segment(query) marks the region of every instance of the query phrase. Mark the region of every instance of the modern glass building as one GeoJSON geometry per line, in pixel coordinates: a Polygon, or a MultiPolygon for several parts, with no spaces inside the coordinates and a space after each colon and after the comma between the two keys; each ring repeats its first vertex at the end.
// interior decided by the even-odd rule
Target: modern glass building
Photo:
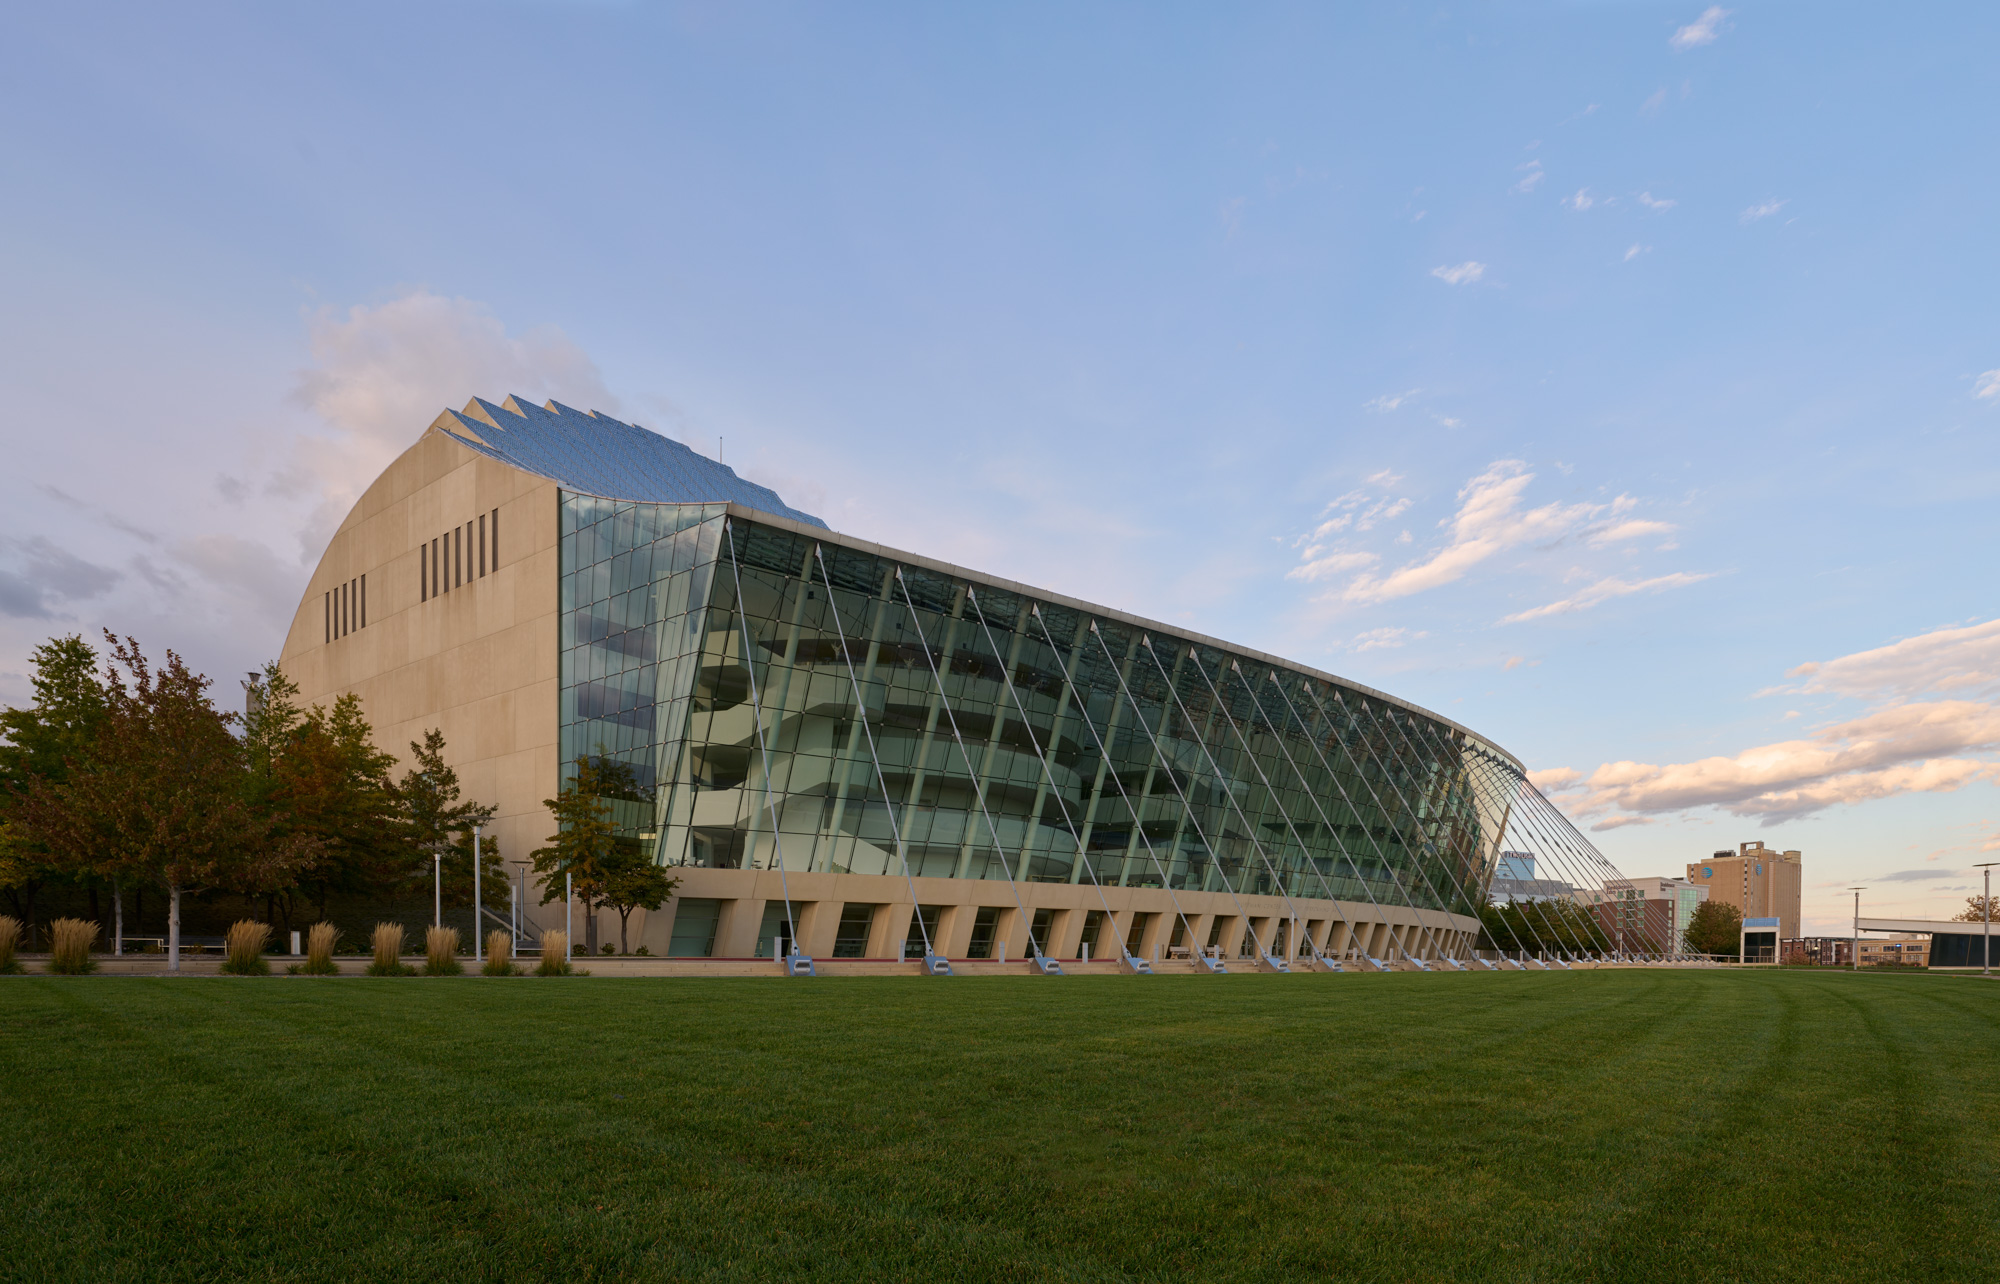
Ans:
{"type": "Polygon", "coordinates": [[[1521,764],[1497,745],[1446,718],[1351,682],[1239,646],[838,534],[684,445],[602,416],[509,400],[445,413],[363,500],[336,538],[288,640],[284,663],[314,699],[355,689],[394,745],[441,724],[471,793],[499,805],[502,853],[514,859],[547,839],[549,799],[586,756],[621,763],[614,823],[680,879],[678,896],[640,926],[654,954],[763,957],[796,949],[825,958],[1044,958],[1198,967],[1208,958],[1275,968],[1306,960],[1415,967],[1470,955],[1501,854],[1575,886],[1600,888],[1619,875],[1527,782],[1521,764]]]}

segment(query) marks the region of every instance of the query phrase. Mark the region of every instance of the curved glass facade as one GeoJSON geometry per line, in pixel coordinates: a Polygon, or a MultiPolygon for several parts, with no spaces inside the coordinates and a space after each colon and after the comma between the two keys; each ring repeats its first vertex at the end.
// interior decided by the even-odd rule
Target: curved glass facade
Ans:
{"type": "Polygon", "coordinates": [[[629,764],[637,787],[614,803],[618,824],[670,865],[1098,885],[1335,900],[1478,915],[1524,782],[1517,764],[1461,728],[1372,693],[1268,658],[954,571],[918,566],[831,534],[790,529],[714,505],[648,505],[565,494],[561,504],[562,753],[566,775],[580,754],[607,754],[629,764]]]}

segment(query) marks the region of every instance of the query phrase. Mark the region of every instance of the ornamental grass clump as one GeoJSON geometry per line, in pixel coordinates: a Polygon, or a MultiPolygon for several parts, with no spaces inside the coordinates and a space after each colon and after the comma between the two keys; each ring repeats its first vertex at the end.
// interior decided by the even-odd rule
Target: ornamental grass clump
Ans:
{"type": "Polygon", "coordinates": [[[90,955],[90,949],[98,934],[98,924],[73,918],[61,918],[51,925],[52,948],[48,971],[55,974],[77,975],[86,974],[94,969],[95,962],[90,955]]]}
{"type": "Polygon", "coordinates": [[[456,928],[441,926],[432,926],[426,929],[426,960],[423,971],[426,976],[461,975],[464,970],[457,957],[460,935],[456,928]]]}
{"type": "Polygon", "coordinates": [[[504,930],[496,929],[488,933],[486,944],[487,957],[482,968],[482,974],[489,976],[507,976],[517,974],[519,970],[512,961],[513,942],[511,934],[504,930]]]}
{"type": "Polygon", "coordinates": [[[558,976],[569,975],[572,970],[566,958],[568,939],[567,933],[560,931],[549,931],[542,935],[540,943],[540,961],[535,971],[536,976],[558,976]]]}
{"type": "Polygon", "coordinates": [[[377,924],[372,933],[373,958],[366,970],[369,976],[412,976],[416,970],[400,962],[406,931],[401,924],[381,922],[377,924]]]}
{"type": "Polygon", "coordinates": [[[22,926],[19,920],[9,916],[0,915],[0,975],[22,971],[22,966],[16,956],[21,934],[22,926]]]}
{"type": "Polygon", "coordinates": [[[307,958],[300,972],[307,975],[339,975],[339,969],[333,959],[333,954],[339,931],[331,923],[322,921],[313,925],[307,933],[307,958]]]}
{"type": "Polygon", "coordinates": [[[225,936],[225,959],[220,970],[230,975],[268,975],[270,970],[263,951],[269,942],[272,930],[270,925],[252,920],[240,920],[230,927],[225,936]]]}

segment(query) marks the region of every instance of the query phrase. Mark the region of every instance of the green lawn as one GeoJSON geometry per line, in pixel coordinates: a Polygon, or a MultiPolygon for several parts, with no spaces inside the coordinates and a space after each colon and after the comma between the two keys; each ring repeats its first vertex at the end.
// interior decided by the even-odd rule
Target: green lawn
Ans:
{"type": "Polygon", "coordinates": [[[2000,1277],[2000,985],[1943,975],[1623,971],[1574,974],[754,980],[262,980],[0,978],[0,1276],[10,1279],[775,1279],[1964,1280],[2000,1277]]]}

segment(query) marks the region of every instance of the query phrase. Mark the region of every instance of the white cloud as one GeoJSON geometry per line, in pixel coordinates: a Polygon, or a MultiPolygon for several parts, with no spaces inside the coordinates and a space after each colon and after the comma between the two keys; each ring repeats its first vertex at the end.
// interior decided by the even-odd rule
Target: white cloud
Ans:
{"type": "Polygon", "coordinates": [[[2000,764],[1956,755],[2000,749],[2000,709],[1970,701],[1939,701],[1895,706],[1827,728],[1811,738],[1766,744],[1732,756],[1664,766],[1626,761],[1603,764],[1588,776],[1589,798],[1576,809],[1582,814],[1614,809],[1626,813],[1655,814],[1715,805],[1739,816],[1764,818],[1767,823],[1832,807],[1914,792],[1950,792],[1973,782],[2000,778],[2000,764]]]}
{"type": "MultiPolygon", "coordinates": [[[[1806,736],[1688,763],[1659,765],[1625,761],[1603,764],[1581,782],[1578,814],[1654,814],[1711,806],[1768,823],[1829,808],[1913,793],[1950,792],[1981,781],[2000,783],[2000,712],[1989,696],[2000,689],[2000,619],[1974,625],[1939,629],[1880,648],[1795,667],[1787,676],[1805,679],[1791,691],[1886,701],[1876,708],[1806,736]],[[1916,700],[1933,694],[1960,698],[1916,700]]],[[[1799,717],[1798,711],[1786,711],[1783,721],[1799,717]]]]}
{"type": "Polygon", "coordinates": [[[1641,103],[1640,109],[1641,113],[1650,116],[1656,115],[1663,109],[1667,94],[1666,89],[1662,88],[1657,90],[1641,103]]]}
{"type": "Polygon", "coordinates": [[[1649,251],[1651,247],[1638,244],[1633,244],[1626,252],[1623,257],[1623,261],[1628,262],[1641,254],[1649,251]]]}
{"type": "Polygon", "coordinates": [[[1574,195],[1563,198],[1561,204],[1577,212],[1589,211],[1598,201],[1591,196],[1587,188],[1580,188],[1574,195]]]}
{"type": "Polygon", "coordinates": [[[1509,624],[1582,611],[1606,600],[1634,594],[1659,592],[1700,582],[1712,576],[1707,573],[1692,573],[1679,572],[1643,580],[1630,581],[1614,576],[1601,579],[1568,598],[1504,617],[1499,623],[1509,624]]]}
{"type": "Polygon", "coordinates": [[[2000,688],[2000,618],[1975,625],[1939,629],[1885,646],[1823,662],[1806,662],[1789,671],[1787,677],[1805,679],[1796,690],[1863,698],[1909,699],[1926,694],[1966,695],[2000,688]]]}
{"type": "Polygon", "coordinates": [[[1408,595],[1453,582],[1475,566],[1507,548],[1569,532],[1607,508],[1602,505],[1554,503],[1526,511],[1520,509],[1522,494],[1535,477],[1521,461],[1501,460],[1470,481],[1459,492],[1460,508],[1448,524],[1451,534],[1446,546],[1425,560],[1380,577],[1363,573],[1346,589],[1345,597],[1356,602],[1377,602],[1408,595]]]}
{"type": "Polygon", "coordinates": [[[2000,369],[1986,371],[1977,377],[1974,387],[1974,396],[1981,399],[2000,399],[2000,369]]]}
{"type": "Polygon", "coordinates": [[[1789,202],[1785,199],[1773,199],[1745,208],[1740,217],[1740,221],[1746,223],[1762,219],[1777,213],[1789,202]]]}
{"type": "Polygon", "coordinates": [[[299,374],[293,398],[322,418],[335,435],[302,440],[293,468],[273,479],[270,488],[281,493],[319,494],[321,503],[301,541],[314,558],[359,492],[443,410],[461,408],[473,395],[496,401],[516,393],[540,403],[551,397],[582,409],[622,413],[592,360],[557,328],[545,327],[512,334],[479,303],[416,290],[380,305],[355,305],[343,316],[328,308],[308,318],[309,345],[315,365],[299,374]]]}
{"type": "Polygon", "coordinates": [[[1654,198],[1650,192],[1642,192],[1638,198],[1641,205],[1646,208],[1659,212],[1664,212],[1674,207],[1678,202],[1673,199],[1654,198]]]}
{"type": "Polygon", "coordinates": [[[1371,565],[1379,560],[1374,554],[1363,552],[1335,552],[1322,555],[1295,568],[1287,573],[1286,579],[1312,582],[1371,565]]]}
{"type": "Polygon", "coordinates": [[[1731,12],[1719,6],[1710,6],[1695,21],[1678,29],[1670,39],[1670,46],[1679,52],[1712,43],[1718,38],[1724,21],[1731,12]]]}
{"type": "Polygon", "coordinates": [[[1469,260],[1456,266],[1440,266],[1431,270],[1431,275],[1452,285],[1477,282],[1483,277],[1487,269],[1485,265],[1476,261],[1469,260]]]}
{"type": "Polygon", "coordinates": [[[1430,636],[1427,631],[1412,631],[1402,627],[1383,627],[1361,633],[1352,640],[1351,649],[1358,653],[1378,649],[1398,648],[1409,641],[1419,640],[1430,636]]]}
{"type": "Polygon", "coordinates": [[[1516,168],[1529,171],[1510,189],[1517,193],[1531,193],[1546,177],[1540,161],[1536,160],[1516,168]]]}
{"type": "Polygon", "coordinates": [[[1411,398],[1417,395],[1422,390],[1413,388],[1400,393],[1380,395],[1364,403],[1364,408],[1374,412],[1383,413],[1395,410],[1411,398]]]}
{"type": "MultiPolygon", "coordinates": [[[[1671,534],[1679,529],[1672,524],[1651,520],[1630,519],[1606,524],[1592,529],[1585,538],[1592,548],[1603,548],[1612,544],[1632,539],[1671,534]]],[[[1619,500],[1629,507],[1628,497],[1621,496],[1619,500]]],[[[1624,511],[1614,502],[1613,512],[1624,511]]]]}
{"type": "Polygon", "coordinates": [[[1565,767],[1530,770],[1528,777],[1531,783],[1545,793],[1556,793],[1578,785],[1583,779],[1583,774],[1575,769],[1565,767]]]}

